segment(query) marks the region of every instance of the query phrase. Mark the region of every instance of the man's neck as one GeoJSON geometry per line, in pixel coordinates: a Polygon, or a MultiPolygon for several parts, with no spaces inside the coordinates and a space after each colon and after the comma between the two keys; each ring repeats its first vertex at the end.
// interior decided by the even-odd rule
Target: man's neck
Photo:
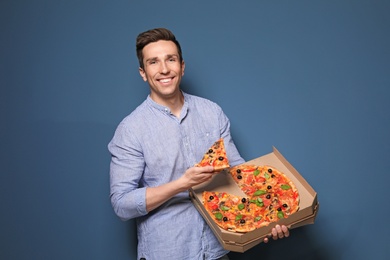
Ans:
{"type": "Polygon", "coordinates": [[[184,103],[184,97],[182,92],[180,90],[179,93],[169,98],[161,98],[157,96],[155,96],[151,94],[151,98],[157,103],[164,106],[168,107],[173,115],[174,115],[178,118],[180,117],[180,113],[184,103]]]}

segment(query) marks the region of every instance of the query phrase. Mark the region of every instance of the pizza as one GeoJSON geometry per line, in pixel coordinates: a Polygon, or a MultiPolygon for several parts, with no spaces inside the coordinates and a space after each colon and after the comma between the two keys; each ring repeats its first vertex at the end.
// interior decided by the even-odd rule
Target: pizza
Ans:
{"type": "Polygon", "coordinates": [[[194,166],[202,167],[207,166],[213,166],[215,172],[221,171],[230,167],[228,159],[226,154],[223,137],[221,138],[215,142],[207,151],[203,156],[202,160],[194,166]]]}
{"type": "Polygon", "coordinates": [[[299,194],[297,189],[293,182],[282,172],[271,166],[248,165],[242,164],[228,170],[239,187],[247,197],[241,198],[230,194],[205,191],[203,194],[203,204],[205,208],[217,225],[226,230],[237,232],[247,232],[268,225],[281,219],[286,218],[295,212],[299,210],[299,194]]]}
{"type": "Polygon", "coordinates": [[[261,208],[248,198],[240,197],[223,192],[215,192],[205,191],[203,195],[204,206],[217,225],[226,230],[234,232],[248,232],[269,224],[259,213],[260,211],[255,208],[261,208]]]}
{"type": "Polygon", "coordinates": [[[229,173],[233,176],[233,178],[244,193],[251,198],[260,198],[269,211],[267,213],[273,219],[275,214],[281,219],[299,210],[299,194],[297,189],[293,182],[283,173],[275,168],[270,166],[244,165],[239,165],[230,169],[229,173]]]}

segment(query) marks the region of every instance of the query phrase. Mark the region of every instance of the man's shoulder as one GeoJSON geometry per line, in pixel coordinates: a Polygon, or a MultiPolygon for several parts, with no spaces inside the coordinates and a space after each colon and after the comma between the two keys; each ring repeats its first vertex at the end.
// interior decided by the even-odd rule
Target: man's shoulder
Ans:
{"type": "Polygon", "coordinates": [[[148,108],[147,102],[146,100],[140,104],[132,111],[128,114],[121,120],[120,125],[126,124],[127,125],[134,123],[140,122],[139,120],[143,121],[147,118],[149,118],[145,115],[147,114],[149,109],[148,108]]]}

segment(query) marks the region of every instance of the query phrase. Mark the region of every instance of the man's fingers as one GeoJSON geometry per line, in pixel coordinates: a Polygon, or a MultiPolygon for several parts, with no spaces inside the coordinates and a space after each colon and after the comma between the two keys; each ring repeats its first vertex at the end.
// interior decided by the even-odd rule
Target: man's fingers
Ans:
{"type": "Polygon", "coordinates": [[[288,237],[289,235],[289,229],[285,226],[284,225],[281,227],[285,237],[288,237]]]}
{"type": "Polygon", "coordinates": [[[276,240],[278,238],[278,234],[276,228],[273,228],[271,232],[272,234],[273,239],[276,240]]]}
{"type": "Polygon", "coordinates": [[[280,225],[276,225],[275,228],[277,232],[278,238],[283,238],[284,236],[282,229],[280,225]]]}

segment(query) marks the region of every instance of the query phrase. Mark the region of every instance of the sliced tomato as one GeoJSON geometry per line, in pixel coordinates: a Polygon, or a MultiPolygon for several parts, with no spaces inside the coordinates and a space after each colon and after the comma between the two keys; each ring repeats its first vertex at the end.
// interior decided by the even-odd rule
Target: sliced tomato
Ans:
{"type": "Polygon", "coordinates": [[[249,175],[249,177],[248,175],[245,181],[246,184],[250,185],[253,181],[253,175],[249,175]]]}
{"type": "Polygon", "coordinates": [[[245,172],[246,173],[250,172],[251,173],[255,171],[256,169],[256,167],[245,167],[241,169],[241,172],[245,172]]]}
{"type": "Polygon", "coordinates": [[[256,177],[256,182],[261,183],[265,182],[267,180],[263,177],[259,176],[256,177]]]}
{"type": "Polygon", "coordinates": [[[213,202],[209,202],[209,204],[208,204],[210,209],[213,210],[217,210],[218,208],[218,204],[213,202]]]}
{"type": "Polygon", "coordinates": [[[242,187],[243,192],[248,195],[252,196],[254,192],[255,193],[256,192],[256,188],[248,185],[246,185],[242,187]]]}

